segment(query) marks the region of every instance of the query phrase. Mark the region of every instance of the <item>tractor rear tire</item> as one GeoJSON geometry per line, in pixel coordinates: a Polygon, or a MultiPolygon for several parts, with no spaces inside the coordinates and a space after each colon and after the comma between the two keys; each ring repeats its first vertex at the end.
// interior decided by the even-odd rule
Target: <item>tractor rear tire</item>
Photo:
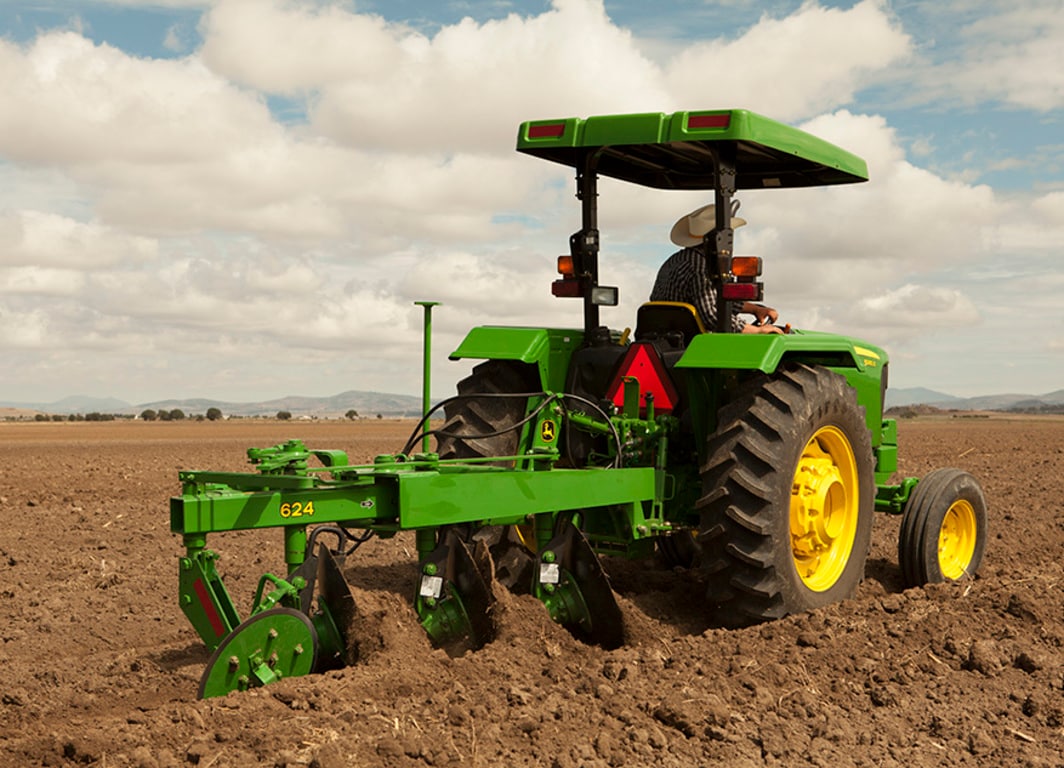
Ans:
{"type": "MultiPolygon", "coordinates": [[[[507,429],[525,417],[528,403],[525,397],[472,397],[478,394],[508,394],[535,393],[541,390],[537,371],[532,365],[511,361],[490,360],[475,367],[470,375],[457,384],[458,395],[466,396],[445,408],[445,422],[440,431],[454,436],[438,435],[437,451],[441,459],[513,456],[518,450],[521,428],[507,429]]],[[[516,526],[495,526],[469,530],[462,536],[471,547],[479,540],[487,546],[492,558],[496,580],[512,591],[520,593],[530,592],[535,558],[524,543],[524,533],[516,526]]],[[[515,461],[499,460],[491,464],[512,469],[515,461]]]]}
{"type": "MultiPolygon", "coordinates": [[[[476,366],[470,375],[457,384],[458,395],[464,396],[445,408],[445,421],[437,440],[437,451],[441,459],[462,458],[479,458],[516,455],[521,428],[506,430],[509,426],[517,424],[526,414],[527,400],[519,397],[474,397],[479,394],[502,395],[537,392],[541,389],[535,368],[527,364],[512,361],[490,360],[476,366]]],[[[512,468],[514,461],[499,461],[492,464],[512,468]]]]}
{"type": "Polygon", "coordinates": [[[974,576],[983,558],[986,542],[987,514],[985,497],[976,479],[962,469],[942,468],[928,473],[917,485],[905,507],[899,538],[899,562],[906,587],[920,586],[925,584],[957,581],[974,576]]]}
{"type": "Polygon", "coordinates": [[[707,438],[707,457],[702,469],[703,497],[698,501],[703,566],[707,581],[707,598],[716,609],[716,619],[726,626],[742,626],[824,606],[852,596],[862,579],[870,542],[875,490],[871,440],[864,409],[844,377],[823,367],[792,364],[769,376],[760,376],[746,384],[737,397],[718,411],[718,430],[707,438]]]}

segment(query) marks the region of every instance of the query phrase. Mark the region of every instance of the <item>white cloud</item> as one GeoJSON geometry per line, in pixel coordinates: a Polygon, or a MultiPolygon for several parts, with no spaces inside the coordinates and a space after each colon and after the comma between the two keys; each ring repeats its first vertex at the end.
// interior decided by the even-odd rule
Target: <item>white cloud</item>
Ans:
{"type": "Polygon", "coordinates": [[[1037,198],[1032,204],[1032,208],[1047,224],[1064,229],[1064,191],[1056,191],[1037,198]]]}
{"type": "Polygon", "coordinates": [[[707,93],[712,102],[707,107],[745,107],[764,112],[782,120],[796,120],[851,102],[856,90],[881,70],[905,58],[910,51],[910,39],[877,0],[863,0],[849,9],[825,8],[809,2],[797,11],[783,18],[762,17],[759,22],[737,39],[697,43],[685,48],[667,65],[671,94],[685,104],[704,104],[707,93]]]}
{"type": "Polygon", "coordinates": [[[233,147],[279,133],[263,103],[210,74],[196,59],[165,60],[137,59],[107,45],[98,45],[72,32],[43,33],[27,50],[0,40],[0,81],[6,96],[6,108],[0,115],[0,146],[7,157],[18,161],[92,168],[115,162],[139,164],[181,164],[217,158],[233,147]]]}
{"type": "Polygon", "coordinates": [[[857,303],[857,310],[867,316],[880,318],[877,322],[882,326],[888,324],[901,328],[924,329],[931,327],[955,327],[979,322],[979,314],[972,301],[956,290],[940,287],[907,284],[880,295],[866,298],[857,303]]]}
{"type": "Polygon", "coordinates": [[[217,230],[302,239],[358,236],[361,240],[386,242],[394,232],[452,239],[487,235],[493,206],[523,208],[523,200],[548,172],[517,173],[514,169],[521,161],[498,144],[493,155],[444,155],[412,143],[399,154],[385,155],[371,149],[341,147],[320,137],[285,128],[273,120],[261,99],[210,72],[195,58],[144,61],[70,33],[48,33],[25,50],[0,41],[0,84],[5,85],[8,107],[0,116],[0,152],[13,162],[61,169],[93,192],[97,214],[107,223],[138,232],[158,235],[217,230]]]}
{"type": "Polygon", "coordinates": [[[1064,11],[1059,2],[1033,2],[1014,5],[1004,12],[990,14],[960,30],[966,41],[966,55],[962,61],[942,65],[937,78],[944,90],[963,95],[970,102],[991,98],[1022,107],[1043,111],[1064,107],[1064,68],[1061,64],[1061,47],[1064,42],[1064,11]]]}
{"type": "Polygon", "coordinates": [[[172,52],[181,52],[185,51],[187,47],[183,37],[183,31],[180,25],[171,25],[167,30],[163,42],[163,48],[172,52]]]}
{"type": "Polygon", "coordinates": [[[751,223],[737,234],[737,250],[763,256],[768,299],[800,324],[837,316],[846,318],[848,333],[892,333],[890,320],[880,323],[880,315],[847,311],[901,281],[917,279],[952,265],[969,265],[987,258],[994,243],[1000,206],[991,189],[943,179],[908,162],[894,132],[882,117],[839,112],[814,118],[803,126],[809,132],[850,149],[867,160],[870,180],[860,184],[826,188],[740,193],[743,214],[751,223]]]}
{"type": "Polygon", "coordinates": [[[939,109],[995,102],[1046,113],[1064,106],[1064,69],[1060,65],[1060,51],[1064,38],[1064,13],[1059,0],[1018,0],[1005,4],[992,0],[966,0],[962,2],[913,4],[913,24],[923,38],[916,58],[891,74],[900,87],[896,97],[918,103],[930,103],[939,109]]]}
{"type": "MultiPolygon", "coordinates": [[[[441,362],[470,326],[484,323],[580,325],[581,303],[550,297],[555,260],[580,222],[571,170],[513,153],[517,123],[528,118],[716,106],[746,106],[785,120],[808,119],[805,128],[868,159],[870,183],[829,189],[745,193],[739,249],[764,256],[769,299],[789,320],[905,345],[913,358],[930,329],[958,332],[976,323],[988,337],[1014,327],[1011,304],[1024,296],[1022,280],[994,275],[1002,249],[1024,249],[1027,281],[1050,287],[1051,253],[1064,239],[1064,199],[1060,192],[1010,197],[931,173],[910,161],[888,119],[847,107],[861,88],[908,59],[913,44],[883,4],[865,0],[844,11],[807,3],[788,17],[764,17],[734,38],[673,45],[672,58],[649,60],[634,34],[611,23],[598,0],[556,0],[545,13],[447,26],[431,37],[343,5],[267,0],[219,0],[203,15],[203,49],[180,59],[138,58],[70,32],[45,32],[24,46],[0,40],[0,80],[6,102],[0,121],[0,192],[0,350],[21,355],[11,384],[33,392],[39,376],[70,390],[70,380],[109,381],[107,368],[123,370],[126,386],[161,396],[187,395],[187,365],[199,365],[198,393],[247,400],[288,391],[326,394],[348,388],[413,392],[420,358],[420,312],[411,301],[437,298],[435,391],[447,392],[468,367],[441,362]],[[266,106],[273,95],[307,104],[306,122],[283,124],[266,106]],[[28,357],[35,347],[51,350],[47,360],[28,357]],[[100,350],[94,359],[78,358],[79,349],[100,350]]],[[[601,186],[602,282],[621,286],[622,306],[602,313],[614,327],[631,325],[659,264],[671,251],[666,232],[676,218],[705,200],[705,194],[648,191],[604,180],[601,186]]]]}
{"type": "Polygon", "coordinates": [[[210,9],[203,18],[204,43],[201,56],[212,69],[233,81],[267,93],[297,95],[348,81],[378,81],[391,74],[392,69],[404,55],[404,47],[425,42],[417,33],[400,25],[389,24],[379,16],[352,13],[336,4],[323,6],[274,0],[223,0],[210,9]]]}
{"type": "Polygon", "coordinates": [[[131,235],[97,223],[83,223],[51,212],[28,210],[0,212],[0,268],[23,265],[63,267],[82,270],[90,270],[126,262],[135,263],[153,258],[157,251],[157,243],[150,239],[131,235]]]}
{"type": "Polygon", "coordinates": [[[314,9],[275,0],[254,3],[254,14],[248,13],[248,0],[223,0],[206,16],[204,58],[218,73],[266,91],[285,94],[314,90],[309,114],[313,129],[342,143],[364,147],[385,147],[402,152],[445,151],[496,152],[513,144],[517,123],[528,118],[638,109],[669,102],[657,69],[640,54],[629,33],[611,24],[599,0],[555,0],[548,12],[528,18],[515,15],[481,24],[467,18],[430,38],[375,17],[351,14],[334,7],[314,9]]]}
{"type": "Polygon", "coordinates": [[[75,296],[81,293],[86,283],[85,276],[73,270],[33,267],[0,268],[0,294],[12,295],[27,294],[38,296],[49,295],[75,296]]]}
{"type": "MultiPolygon", "coordinates": [[[[216,0],[91,0],[94,2],[129,8],[204,8],[209,6],[216,0]]],[[[79,0],[83,2],[86,0],[79,0]]]]}
{"type": "Polygon", "coordinates": [[[37,349],[45,346],[47,340],[50,335],[48,332],[49,320],[46,313],[41,310],[34,310],[23,312],[13,312],[0,305],[0,346],[16,350],[25,349],[37,349]]]}

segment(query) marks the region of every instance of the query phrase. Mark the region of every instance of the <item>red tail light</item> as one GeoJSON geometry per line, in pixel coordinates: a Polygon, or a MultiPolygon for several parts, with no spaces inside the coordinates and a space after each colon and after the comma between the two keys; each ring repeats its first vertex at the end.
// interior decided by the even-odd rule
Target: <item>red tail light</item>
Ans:
{"type": "Polygon", "coordinates": [[[557,297],[582,297],[584,293],[583,285],[584,281],[578,278],[566,278],[553,281],[552,286],[552,294],[557,297]]]}
{"type": "Polygon", "coordinates": [[[757,301],[761,300],[763,293],[763,284],[747,282],[739,283],[729,283],[723,283],[722,290],[722,297],[727,301],[757,301]]]}

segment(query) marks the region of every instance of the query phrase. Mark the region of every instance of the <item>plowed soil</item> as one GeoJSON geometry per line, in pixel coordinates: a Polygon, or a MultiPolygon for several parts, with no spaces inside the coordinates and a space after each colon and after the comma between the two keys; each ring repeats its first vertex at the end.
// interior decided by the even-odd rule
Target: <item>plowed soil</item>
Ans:
{"type": "MultiPolygon", "coordinates": [[[[1064,419],[911,419],[900,424],[901,472],[921,476],[934,467],[955,466],[972,472],[984,485],[990,512],[989,548],[979,577],[966,583],[904,590],[897,563],[898,518],[878,515],[865,581],[854,600],[740,631],[717,628],[702,603],[698,574],[647,562],[605,561],[628,627],[628,643],[613,652],[583,645],[549,620],[543,607],[530,597],[504,595],[498,611],[499,637],[485,648],[454,658],[430,646],[410,606],[415,580],[412,536],[367,542],[345,568],[371,631],[361,664],[206,701],[196,700],[198,680],[209,656],[176,604],[179,539],[169,532],[168,497],[179,492],[178,469],[246,469],[244,449],[302,436],[313,447],[346,449],[358,461],[402,448],[410,422],[0,423],[0,766],[202,766],[660,766],[1064,766],[1064,419]]],[[[283,572],[282,537],[275,530],[215,535],[210,540],[230,592],[245,613],[262,572],[283,572]]]]}

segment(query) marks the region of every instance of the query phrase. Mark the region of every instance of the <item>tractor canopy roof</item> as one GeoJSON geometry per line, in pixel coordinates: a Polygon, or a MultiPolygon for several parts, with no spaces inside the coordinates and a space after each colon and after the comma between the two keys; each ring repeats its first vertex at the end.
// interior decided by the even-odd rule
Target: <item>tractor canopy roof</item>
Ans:
{"type": "Polygon", "coordinates": [[[520,126],[516,150],[582,170],[588,159],[593,154],[591,166],[597,174],[655,188],[670,189],[715,189],[718,152],[734,153],[737,189],[751,189],[820,186],[865,181],[868,177],[866,163],[855,155],[803,131],[749,111],[739,109],[615,115],[528,121],[520,126]]]}

